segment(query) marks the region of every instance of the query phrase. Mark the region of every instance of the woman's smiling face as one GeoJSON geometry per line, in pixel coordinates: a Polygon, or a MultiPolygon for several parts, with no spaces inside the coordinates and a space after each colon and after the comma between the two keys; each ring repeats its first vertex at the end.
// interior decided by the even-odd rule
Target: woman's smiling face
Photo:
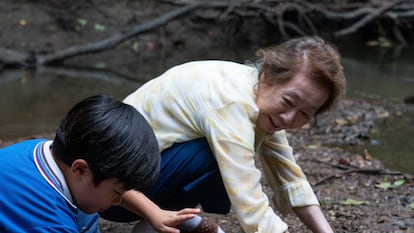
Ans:
{"type": "Polygon", "coordinates": [[[326,87],[311,79],[306,77],[299,73],[299,74],[284,82],[276,84],[269,84],[264,82],[264,74],[261,75],[257,93],[256,103],[259,109],[259,115],[257,121],[258,126],[267,134],[271,134],[279,130],[300,128],[311,120],[320,107],[326,102],[329,96],[329,93],[326,87]]]}

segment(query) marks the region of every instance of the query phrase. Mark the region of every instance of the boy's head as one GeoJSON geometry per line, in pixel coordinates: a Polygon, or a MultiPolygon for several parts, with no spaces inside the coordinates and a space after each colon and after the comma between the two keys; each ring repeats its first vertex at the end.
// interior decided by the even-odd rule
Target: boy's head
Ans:
{"type": "Polygon", "coordinates": [[[75,160],[84,160],[88,165],[88,169],[92,172],[94,186],[98,186],[103,181],[110,179],[114,179],[119,182],[122,188],[126,190],[133,189],[140,191],[144,191],[154,184],[159,175],[160,151],[155,136],[150,126],[140,113],[131,106],[124,103],[109,96],[101,95],[89,97],[75,105],[60,122],[51,148],[56,158],[70,168],[75,160]]]}

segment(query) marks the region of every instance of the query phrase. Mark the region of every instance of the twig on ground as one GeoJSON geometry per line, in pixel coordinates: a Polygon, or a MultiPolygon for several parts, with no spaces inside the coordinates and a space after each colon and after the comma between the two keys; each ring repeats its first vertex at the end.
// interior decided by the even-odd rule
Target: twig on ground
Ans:
{"type": "Polygon", "coordinates": [[[342,169],[347,169],[344,171],[342,171],[335,174],[329,175],[319,180],[312,184],[315,186],[319,185],[331,179],[335,178],[339,178],[343,176],[344,175],[352,173],[360,173],[374,175],[391,175],[396,176],[401,175],[407,177],[409,177],[405,174],[400,172],[389,171],[385,169],[381,169],[361,168],[356,168],[344,165],[341,165],[327,162],[318,160],[317,159],[313,159],[309,161],[311,161],[321,163],[337,168],[342,169]]]}

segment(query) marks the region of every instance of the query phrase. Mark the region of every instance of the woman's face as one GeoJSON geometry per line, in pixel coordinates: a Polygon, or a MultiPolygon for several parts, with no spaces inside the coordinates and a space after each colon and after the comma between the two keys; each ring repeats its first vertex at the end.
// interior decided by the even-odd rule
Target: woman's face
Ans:
{"type": "Polygon", "coordinates": [[[256,102],[259,109],[259,116],[257,122],[258,126],[267,134],[271,134],[279,130],[286,129],[293,129],[301,127],[310,121],[317,111],[327,100],[329,96],[328,90],[322,85],[299,74],[288,81],[277,84],[268,84],[264,83],[264,74],[261,74],[260,81],[258,88],[256,102]]]}

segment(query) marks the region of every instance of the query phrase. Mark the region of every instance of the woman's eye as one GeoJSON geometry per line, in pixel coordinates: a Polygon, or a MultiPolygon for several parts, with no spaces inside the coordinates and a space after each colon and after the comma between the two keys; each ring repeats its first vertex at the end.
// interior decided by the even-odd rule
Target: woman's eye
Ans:
{"type": "Polygon", "coordinates": [[[293,104],[289,99],[285,98],[283,100],[284,104],[290,107],[294,105],[293,104]]]}
{"type": "Polygon", "coordinates": [[[311,115],[307,113],[302,111],[301,113],[304,118],[306,119],[310,119],[311,117],[311,115]]]}

